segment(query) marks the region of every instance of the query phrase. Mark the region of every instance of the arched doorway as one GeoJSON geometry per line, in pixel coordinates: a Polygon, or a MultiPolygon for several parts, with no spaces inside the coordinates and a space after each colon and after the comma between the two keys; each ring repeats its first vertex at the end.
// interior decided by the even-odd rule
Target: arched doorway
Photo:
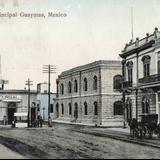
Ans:
{"type": "Polygon", "coordinates": [[[77,119],[78,119],[78,105],[79,104],[75,103],[74,108],[74,118],[77,119]]]}
{"type": "Polygon", "coordinates": [[[56,118],[60,117],[59,116],[59,104],[57,102],[56,107],[56,118]]]}
{"type": "Polygon", "coordinates": [[[126,106],[127,118],[127,122],[131,122],[130,121],[132,118],[132,101],[129,97],[126,102],[126,106]]]}
{"type": "Polygon", "coordinates": [[[14,119],[14,113],[16,112],[17,108],[16,107],[16,103],[15,102],[12,102],[8,103],[8,124],[12,124],[12,122],[14,119]]]}

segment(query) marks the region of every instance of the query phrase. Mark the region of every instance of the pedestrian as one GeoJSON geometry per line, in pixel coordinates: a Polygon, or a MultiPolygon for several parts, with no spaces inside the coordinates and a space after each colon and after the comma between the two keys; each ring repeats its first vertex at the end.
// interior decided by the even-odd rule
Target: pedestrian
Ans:
{"type": "Polygon", "coordinates": [[[52,120],[50,116],[49,115],[48,122],[48,127],[52,127],[52,120]]]}

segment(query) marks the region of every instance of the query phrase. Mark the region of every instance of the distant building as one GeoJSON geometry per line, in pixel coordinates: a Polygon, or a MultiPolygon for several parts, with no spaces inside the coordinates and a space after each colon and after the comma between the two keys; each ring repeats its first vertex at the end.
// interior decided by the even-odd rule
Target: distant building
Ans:
{"type": "MultiPolygon", "coordinates": [[[[42,116],[43,120],[48,120],[48,84],[46,83],[41,83],[37,85],[37,100],[38,114],[42,116]]],[[[54,99],[56,98],[56,94],[55,93],[51,93],[50,96],[50,115],[53,119],[54,117],[54,109],[53,111],[54,103],[54,99]]]]}
{"type": "Polygon", "coordinates": [[[117,90],[117,86],[121,85],[122,72],[121,61],[108,61],[102,60],[98,61],[92,63],[77,67],[67,71],[62,72],[58,77],[57,82],[57,99],[55,109],[54,107],[55,113],[55,121],[73,122],[78,123],[95,125],[116,126],[122,126],[123,118],[123,111],[122,98],[121,93],[117,90]]]}
{"type": "Polygon", "coordinates": [[[128,121],[133,118],[135,118],[139,119],[141,114],[148,114],[152,113],[160,115],[160,33],[156,27],[154,33],[150,35],[146,33],[146,37],[142,39],[137,38],[135,42],[131,41],[128,45],[127,43],[124,49],[120,55],[123,59],[123,74],[124,78],[123,87],[125,95],[125,105],[126,121],[128,121]]]}
{"type": "MultiPolygon", "coordinates": [[[[11,124],[14,118],[14,113],[17,112],[28,112],[28,91],[26,90],[0,90],[0,121],[3,121],[4,116],[6,116],[9,124],[11,124]]],[[[37,95],[37,91],[31,91],[30,96],[31,116],[32,117],[36,119],[37,112],[36,101],[37,95]]]]}
{"type": "MultiPolygon", "coordinates": [[[[28,90],[0,90],[0,121],[3,121],[4,116],[6,116],[9,125],[10,124],[11,124],[14,118],[14,113],[17,112],[28,112],[28,90]]],[[[41,83],[37,85],[37,90],[34,90],[30,91],[30,108],[31,106],[30,115],[30,119],[31,121],[35,121],[36,120],[38,115],[41,115],[43,119],[44,120],[48,120],[48,84],[46,83],[41,83]]],[[[50,114],[53,119],[54,114],[53,111],[54,99],[56,96],[56,94],[51,93],[51,102],[50,109],[51,113],[50,114]]]]}

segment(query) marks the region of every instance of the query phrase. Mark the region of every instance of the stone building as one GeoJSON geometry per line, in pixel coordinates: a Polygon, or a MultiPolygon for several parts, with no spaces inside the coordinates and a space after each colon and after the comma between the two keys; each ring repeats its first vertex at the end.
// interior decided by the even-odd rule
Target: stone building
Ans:
{"type": "Polygon", "coordinates": [[[123,118],[123,114],[122,97],[120,92],[113,88],[116,88],[116,85],[120,85],[121,76],[122,72],[121,61],[111,61],[101,60],[95,62],[74,68],[63,72],[58,76],[57,83],[57,101],[55,107],[55,121],[60,121],[72,123],[74,122],[76,123],[96,125],[101,126],[99,125],[112,126],[122,126],[123,118]]]}
{"type": "Polygon", "coordinates": [[[126,116],[126,120],[128,121],[132,118],[136,118],[139,119],[141,114],[147,114],[151,113],[160,115],[160,33],[156,27],[154,33],[150,35],[147,33],[145,38],[140,39],[138,38],[137,37],[135,42],[130,41],[130,43],[126,45],[124,49],[120,55],[123,59],[123,75],[124,77],[123,88],[125,99],[126,116]]]}

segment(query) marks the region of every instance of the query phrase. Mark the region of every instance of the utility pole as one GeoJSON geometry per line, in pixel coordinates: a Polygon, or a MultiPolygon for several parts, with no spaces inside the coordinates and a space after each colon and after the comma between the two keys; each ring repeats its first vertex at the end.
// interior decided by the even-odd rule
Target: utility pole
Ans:
{"type": "Polygon", "coordinates": [[[30,86],[33,85],[33,81],[31,81],[28,77],[28,79],[25,84],[26,85],[28,86],[28,127],[30,127],[30,86]]]}
{"type": "Polygon", "coordinates": [[[56,66],[52,65],[48,64],[50,65],[43,65],[43,73],[47,73],[48,75],[48,119],[50,116],[50,88],[51,84],[50,81],[50,77],[52,73],[56,73],[55,70],[56,70],[56,66]]]}

